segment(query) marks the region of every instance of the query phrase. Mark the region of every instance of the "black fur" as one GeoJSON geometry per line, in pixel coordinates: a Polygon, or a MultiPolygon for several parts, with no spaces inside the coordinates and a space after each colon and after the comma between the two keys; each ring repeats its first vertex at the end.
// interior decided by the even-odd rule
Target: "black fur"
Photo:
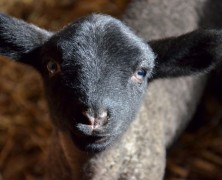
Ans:
{"type": "MultiPolygon", "coordinates": [[[[0,42],[1,40],[0,51],[1,55],[4,55],[12,58],[16,60],[23,61],[25,55],[29,52],[42,45],[51,34],[50,32],[46,31],[35,26],[8,16],[4,14],[0,13],[0,42]]],[[[27,63],[29,62],[24,62],[27,63]]]]}
{"type": "Polygon", "coordinates": [[[220,59],[220,51],[221,35],[220,31],[197,31],[178,37],[157,41],[150,42],[151,47],[146,43],[135,35],[129,28],[119,21],[109,16],[101,15],[93,15],[79,19],[66,27],[59,32],[54,34],[38,28],[0,13],[0,54],[33,66],[38,69],[42,76],[44,81],[46,93],[53,122],[56,127],[62,131],[69,133],[75,143],[80,149],[95,152],[103,150],[123,134],[135,116],[147,87],[148,81],[158,78],[185,75],[208,71],[218,63],[220,59]],[[89,110],[96,115],[102,109],[107,110],[108,116],[107,122],[97,129],[92,130],[87,124],[87,120],[82,112],[89,110]],[[60,67],[60,72],[51,77],[47,69],[47,63],[53,59],[60,67]],[[141,81],[136,81],[135,76],[139,69],[145,72],[141,81]],[[156,61],[153,50],[157,56],[156,61]]]}
{"type": "Polygon", "coordinates": [[[173,37],[161,40],[153,41],[150,42],[151,47],[157,55],[155,63],[156,65],[154,70],[154,74],[151,79],[170,77],[182,76],[201,73],[208,72],[214,68],[217,64],[221,62],[222,56],[221,46],[222,38],[222,31],[218,30],[204,30],[200,29],[186,34],[178,37],[173,37]]]}
{"type": "Polygon", "coordinates": [[[95,151],[103,149],[125,130],[130,122],[134,118],[147,85],[147,81],[141,84],[132,82],[130,78],[136,70],[142,67],[148,71],[146,79],[150,76],[154,63],[154,57],[149,47],[133,34],[130,30],[117,20],[107,16],[94,15],[79,20],[71,24],[50,39],[44,46],[42,50],[42,59],[52,58],[57,60],[61,65],[62,73],[53,78],[48,78],[46,74],[45,79],[45,83],[46,91],[51,110],[51,113],[55,124],[61,129],[65,131],[69,129],[76,144],[78,144],[81,148],[95,151]],[[108,123],[101,129],[93,132],[88,128],[85,117],[80,113],[90,108],[95,114],[102,108],[108,110],[108,123]],[[108,140],[104,140],[104,143],[93,143],[101,137],[108,137],[108,140]],[[84,134],[86,137],[79,137],[79,134],[84,134]]]}

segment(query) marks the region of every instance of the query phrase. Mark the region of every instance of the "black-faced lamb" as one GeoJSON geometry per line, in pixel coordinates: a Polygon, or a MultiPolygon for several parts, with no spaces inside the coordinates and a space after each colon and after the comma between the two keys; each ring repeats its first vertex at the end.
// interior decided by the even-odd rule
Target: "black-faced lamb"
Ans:
{"type": "MultiPolygon", "coordinates": [[[[146,13],[152,8],[153,12],[152,17],[156,19],[155,9],[159,9],[164,19],[158,23],[162,26],[168,26],[169,35],[183,34],[185,30],[193,30],[195,21],[186,25],[188,29],[182,29],[185,27],[178,27],[171,31],[175,24],[170,24],[166,18],[170,19],[172,15],[166,10],[173,10],[174,5],[186,8],[179,12],[175,12],[180,16],[195,8],[195,2],[188,1],[193,5],[189,7],[177,0],[163,3],[157,2],[144,1],[133,1],[126,14],[124,20],[135,29],[145,40],[138,37],[128,27],[118,20],[109,16],[96,14],[82,18],[70,24],[57,33],[50,32],[3,14],[0,15],[0,54],[30,65],[34,67],[39,71],[43,78],[47,98],[54,128],[54,132],[52,136],[52,143],[48,152],[47,172],[46,179],[161,179],[164,173],[165,153],[166,145],[170,144],[176,134],[178,129],[190,119],[198,101],[193,99],[194,95],[199,96],[205,80],[191,78],[185,79],[158,80],[150,85],[147,97],[145,95],[148,84],[155,79],[204,73],[209,71],[219,64],[221,57],[220,48],[222,32],[218,30],[197,30],[180,36],[147,42],[148,26],[140,29],[142,23],[146,24],[149,19],[152,27],[152,18],[146,13]],[[137,115],[142,99],[145,99],[138,115],[137,115]],[[146,29],[144,37],[141,29],[146,29]],[[129,22],[140,23],[135,25],[129,22]]],[[[177,21],[186,22],[186,17],[180,17],[177,21]]],[[[156,32],[156,37],[163,31],[156,32]]]]}

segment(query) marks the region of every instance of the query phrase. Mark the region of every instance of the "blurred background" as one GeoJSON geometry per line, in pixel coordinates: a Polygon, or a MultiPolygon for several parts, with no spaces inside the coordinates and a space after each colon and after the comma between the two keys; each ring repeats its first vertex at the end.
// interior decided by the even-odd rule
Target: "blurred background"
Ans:
{"type": "MultiPolygon", "coordinates": [[[[0,57],[0,180],[22,180],[41,179],[44,173],[43,164],[51,130],[51,125],[46,102],[44,96],[41,78],[37,72],[30,67],[10,61],[6,58],[0,57]]],[[[167,170],[165,179],[222,179],[222,103],[222,97],[220,93],[222,89],[220,83],[221,72],[218,70],[213,72],[197,112],[191,124],[186,131],[169,151],[167,166],[167,170]]],[[[95,12],[100,12],[110,14],[119,18],[126,7],[129,0],[57,0],[0,0],[0,11],[25,20],[44,28],[55,31],[59,29],[71,21],[79,17],[95,12]]]]}

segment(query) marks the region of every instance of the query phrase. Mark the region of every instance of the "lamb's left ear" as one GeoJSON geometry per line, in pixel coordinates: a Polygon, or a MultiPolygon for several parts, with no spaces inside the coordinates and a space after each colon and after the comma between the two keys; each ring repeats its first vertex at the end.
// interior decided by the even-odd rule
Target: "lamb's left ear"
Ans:
{"type": "Polygon", "coordinates": [[[16,19],[1,13],[0,14],[0,55],[6,56],[18,61],[29,64],[33,64],[33,62],[28,62],[32,60],[28,58],[27,57],[27,53],[28,54],[36,49],[42,45],[42,44],[53,34],[45,30],[41,29],[36,26],[27,23],[21,20],[16,19]]]}
{"type": "Polygon", "coordinates": [[[182,35],[178,37],[174,37],[161,40],[151,41],[149,43],[154,52],[157,56],[154,70],[152,79],[168,77],[174,77],[186,75],[196,74],[209,71],[212,69],[222,61],[222,31],[218,30],[198,30],[182,35]]]}

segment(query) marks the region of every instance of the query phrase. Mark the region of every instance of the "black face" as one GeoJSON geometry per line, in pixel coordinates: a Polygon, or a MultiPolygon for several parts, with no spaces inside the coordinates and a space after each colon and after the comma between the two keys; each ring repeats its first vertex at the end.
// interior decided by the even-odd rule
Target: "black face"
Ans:
{"type": "Polygon", "coordinates": [[[44,79],[46,91],[52,118],[55,126],[62,131],[67,132],[72,137],[73,141],[80,149],[88,151],[97,152],[102,150],[109,146],[114,141],[121,136],[135,117],[140,105],[142,97],[145,92],[148,80],[153,79],[167,77],[174,77],[194,74],[208,72],[217,66],[221,63],[221,30],[198,30],[176,37],[148,42],[154,51],[158,55],[155,61],[156,66],[154,68],[154,54],[148,45],[136,36],[123,24],[119,21],[108,16],[98,15],[93,15],[79,20],[71,24],[59,32],[54,34],[42,29],[6,15],[0,13],[0,55],[8,56],[19,62],[31,65],[40,71],[44,79]]]}
{"type": "Polygon", "coordinates": [[[43,47],[41,55],[42,59],[42,70],[50,109],[54,124],[61,130],[69,133],[72,138],[74,143],[82,150],[97,152],[105,149],[124,132],[135,117],[140,105],[142,96],[143,96],[147,86],[147,80],[151,75],[154,64],[154,56],[147,44],[137,37],[124,25],[119,21],[108,16],[97,15],[93,15],[74,22],[58,33],[53,36],[43,47]]]}

